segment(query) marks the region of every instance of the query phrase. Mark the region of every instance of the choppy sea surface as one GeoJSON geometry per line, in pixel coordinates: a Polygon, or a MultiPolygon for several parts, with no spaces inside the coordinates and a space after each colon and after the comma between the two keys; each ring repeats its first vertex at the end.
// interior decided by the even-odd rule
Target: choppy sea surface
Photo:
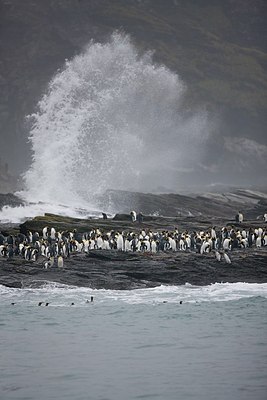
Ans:
{"type": "Polygon", "coordinates": [[[94,290],[49,284],[39,289],[12,289],[0,286],[0,396],[1,400],[14,399],[115,400],[148,399],[172,400],[183,399],[229,399],[266,400],[267,393],[267,284],[236,283],[232,284],[218,284],[202,287],[190,286],[163,286],[155,288],[126,291],[94,290]],[[38,301],[49,302],[48,306],[38,306],[38,301]],[[95,301],[86,303],[92,295],[95,301]]]}

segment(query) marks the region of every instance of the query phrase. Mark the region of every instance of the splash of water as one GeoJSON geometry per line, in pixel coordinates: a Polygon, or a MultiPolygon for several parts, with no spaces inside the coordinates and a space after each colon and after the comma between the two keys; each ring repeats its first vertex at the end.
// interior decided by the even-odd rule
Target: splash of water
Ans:
{"type": "Polygon", "coordinates": [[[69,204],[82,207],[96,204],[96,196],[108,189],[120,189],[149,190],[163,184],[175,187],[179,181],[179,174],[192,169],[193,162],[198,158],[200,145],[207,136],[207,126],[205,116],[198,114],[187,119],[183,118],[181,107],[185,87],[177,75],[165,67],[154,64],[150,52],[141,56],[127,35],[114,33],[108,42],[104,44],[91,42],[84,52],[66,63],[62,71],[58,72],[49,84],[48,90],[38,104],[38,111],[30,116],[32,127],[29,138],[32,146],[33,157],[31,166],[24,176],[26,189],[24,196],[32,201],[40,201],[57,204],[69,204]]]}

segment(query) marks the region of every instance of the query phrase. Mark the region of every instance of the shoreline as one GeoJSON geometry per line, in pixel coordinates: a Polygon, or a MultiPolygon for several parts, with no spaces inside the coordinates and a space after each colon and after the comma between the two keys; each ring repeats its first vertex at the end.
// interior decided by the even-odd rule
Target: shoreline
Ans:
{"type": "MultiPolygon", "coordinates": [[[[267,283],[267,246],[258,248],[254,246],[243,249],[238,248],[228,252],[232,264],[228,264],[222,255],[220,262],[216,258],[214,249],[209,253],[201,254],[193,250],[179,251],[160,251],[156,253],[146,252],[126,252],[113,249],[109,250],[95,249],[86,253],[74,252],[64,259],[64,268],[54,267],[45,269],[44,264],[48,259],[40,255],[36,261],[26,260],[20,256],[9,257],[0,257],[0,284],[14,288],[39,287],[48,282],[53,282],[80,287],[89,287],[93,289],[111,289],[122,290],[142,288],[151,288],[161,285],[183,285],[187,283],[200,286],[216,283],[234,283],[238,282],[257,283],[267,283]]],[[[247,229],[263,226],[265,230],[266,223],[258,220],[252,220],[239,224],[234,221],[216,217],[160,217],[144,216],[143,223],[132,222],[128,214],[118,214],[112,219],[77,219],[50,214],[47,214],[27,221],[20,225],[0,226],[0,230],[5,228],[5,234],[25,233],[29,231],[42,233],[43,226],[55,227],[57,231],[71,231],[75,229],[81,233],[98,228],[103,232],[112,231],[138,232],[142,229],[149,229],[154,231],[174,230],[177,226],[180,231],[187,230],[208,230],[212,226],[216,225],[219,230],[223,226],[247,229]]],[[[221,255],[224,249],[220,249],[221,255]]]]}
{"type": "Polygon", "coordinates": [[[213,253],[202,255],[191,252],[182,252],[170,253],[164,252],[152,255],[148,253],[136,254],[124,254],[118,251],[95,250],[88,254],[74,254],[64,261],[64,268],[53,267],[45,270],[42,265],[44,260],[41,256],[37,263],[19,259],[6,260],[0,259],[0,284],[9,287],[18,288],[39,287],[48,282],[80,287],[87,287],[93,289],[102,289],[125,290],[143,288],[151,288],[162,285],[183,285],[187,283],[199,286],[203,286],[215,283],[235,283],[239,282],[254,283],[267,283],[267,270],[266,266],[267,256],[267,248],[247,249],[243,251],[232,251],[231,256],[232,263],[228,264],[224,261],[218,262],[213,253]]]}

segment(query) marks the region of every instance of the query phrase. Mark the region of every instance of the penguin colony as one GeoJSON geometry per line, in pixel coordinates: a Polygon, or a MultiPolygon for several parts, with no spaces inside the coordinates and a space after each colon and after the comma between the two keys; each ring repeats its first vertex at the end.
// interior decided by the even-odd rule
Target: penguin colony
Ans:
{"type": "Polygon", "coordinates": [[[93,229],[86,233],[80,233],[75,230],[71,232],[59,232],[54,228],[44,227],[40,236],[38,232],[33,233],[29,231],[26,236],[20,232],[17,236],[10,235],[6,237],[0,232],[0,257],[12,258],[17,256],[29,261],[35,262],[39,257],[43,257],[43,266],[45,269],[53,267],[64,268],[64,259],[75,253],[88,253],[92,250],[115,250],[125,252],[135,252],[148,253],[187,251],[195,252],[203,255],[208,253],[213,252],[218,262],[223,260],[230,265],[231,261],[229,256],[229,252],[234,249],[245,249],[251,247],[259,248],[263,246],[267,246],[267,228],[248,229],[242,228],[226,227],[218,228],[212,227],[206,231],[187,231],[180,232],[177,227],[172,231],[168,231],[154,232],[148,229],[141,229],[139,233],[127,231],[121,232],[112,231],[104,232],[99,229],[93,229]]]}

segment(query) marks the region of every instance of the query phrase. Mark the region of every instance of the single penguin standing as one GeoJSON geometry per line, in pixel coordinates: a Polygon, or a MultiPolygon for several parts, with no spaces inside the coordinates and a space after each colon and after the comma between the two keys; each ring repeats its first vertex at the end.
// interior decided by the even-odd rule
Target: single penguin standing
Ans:
{"type": "Polygon", "coordinates": [[[238,217],[238,222],[241,223],[242,223],[244,219],[243,215],[239,210],[238,217]]]}
{"type": "Polygon", "coordinates": [[[137,219],[137,213],[135,211],[131,211],[130,213],[132,221],[133,222],[135,222],[137,219]]]}
{"type": "Polygon", "coordinates": [[[119,232],[117,239],[117,249],[120,251],[124,251],[124,239],[122,234],[120,233],[119,232]]]}
{"type": "Polygon", "coordinates": [[[58,256],[57,262],[58,266],[58,268],[63,268],[64,264],[64,261],[62,256],[58,256]]]}
{"type": "Polygon", "coordinates": [[[226,263],[231,264],[231,260],[227,253],[224,252],[223,254],[224,256],[224,260],[225,258],[226,263]]]}
{"type": "Polygon", "coordinates": [[[54,240],[56,239],[56,232],[55,228],[52,227],[51,230],[51,239],[54,240]]]}
{"type": "Polygon", "coordinates": [[[48,227],[44,227],[43,230],[43,239],[47,239],[48,237],[47,232],[48,234],[48,227]]]}
{"type": "Polygon", "coordinates": [[[219,261],[220,263],[221,259],[221,254],[217,251],[215,251],[215,255],[218,262],[219,261]]]}

